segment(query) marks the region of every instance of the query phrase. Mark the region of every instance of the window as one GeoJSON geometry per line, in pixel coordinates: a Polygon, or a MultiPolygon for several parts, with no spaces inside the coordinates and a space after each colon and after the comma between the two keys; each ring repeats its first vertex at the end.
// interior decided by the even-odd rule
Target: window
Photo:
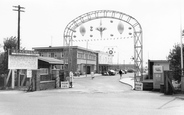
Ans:
{"type": "Polygon", "coordinates": [[[54,57],[55,55],[55,53],[51,53],[51,57],[54,57]]]}
{"type": "Polygon", "coordinates": [[[64,57],[64,53],[62,51],[61,54],[61,58],[64,57]]]}
{"type": "Polygon", "coordinates": [[[44,75],[50,73],[48,72],[48,68],[40,68],[39,71],[40,69],[40,74],[43,74],[41,75],[45,74],[44,75]]]}
{"type": "Polygon", "coordinates": [[[84,54],[82,53],[77,53],[77,58],[81,58],[84,59],[84,54]]]}

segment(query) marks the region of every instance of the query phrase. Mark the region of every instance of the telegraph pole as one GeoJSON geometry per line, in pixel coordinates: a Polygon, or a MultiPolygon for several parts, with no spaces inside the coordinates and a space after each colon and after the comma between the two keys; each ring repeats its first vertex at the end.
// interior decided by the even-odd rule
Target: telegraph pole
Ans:
{"type": "Polygon", "coordinates": [[[18,11],[18,31],[17,35],[18,41],[18,45],[17,49],[20,50],[20,12],[26,12],[21,9],[25,9],[25,8],[20,6],[20,5],[17,6],[12,6],[17,9],[13,9],[13,11],[18,11]]]}
{"type": "MultiPolygon", "coordinates": [[[[16,9],[13,9],[13,11],[18,11],[18,29],[17,33],[18,31],[17,35],[18,41],[17,40],[18,44],[17,50],[19,51],[20,49],[20,12],[25,12],[21,9],[25,9],[25,8],[20,6],[20,5],[16,6],[12,6],[16,9]]],[[[17,69],[18,83],[18,87],[20,87],[20,76],[19,72],[21,72],[17,69]]]]}

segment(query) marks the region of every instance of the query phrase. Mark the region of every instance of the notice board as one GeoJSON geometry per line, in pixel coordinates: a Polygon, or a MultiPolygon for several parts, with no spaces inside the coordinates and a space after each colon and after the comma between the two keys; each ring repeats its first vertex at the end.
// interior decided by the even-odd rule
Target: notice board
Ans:
{"type": "Polygon", "coordinates": [[[9,55],[8,60],[8,69],[38,69],[38,57],[36,56],[20,55],[9,55]]]}

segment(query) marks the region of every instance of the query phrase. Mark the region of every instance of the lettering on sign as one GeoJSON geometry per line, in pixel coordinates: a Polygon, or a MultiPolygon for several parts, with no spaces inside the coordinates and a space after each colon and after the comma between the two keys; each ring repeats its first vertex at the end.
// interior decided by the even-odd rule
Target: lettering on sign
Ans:
{"type": "Polygon", "coordinates": [[[61,88],[69,88],[69,82],[67,81],[63,82],[61,82],[61,88]]]}
{"type": "Polygon", "coordinates": [[[27,50],[12,50],[11,55],[32,55],[39,56],[39,53],[37,51],[27,50]]]}
{"type": "Polygon", "coordinates": [[[153,66],[154,72],[155,73],[163,73],[163,66],[153,66]]]}
{"type": "Polygon", "coordinates": [[[143,83],[139,82],[135,82],[135,90],[142,91],[143,89],[143,83]]]}

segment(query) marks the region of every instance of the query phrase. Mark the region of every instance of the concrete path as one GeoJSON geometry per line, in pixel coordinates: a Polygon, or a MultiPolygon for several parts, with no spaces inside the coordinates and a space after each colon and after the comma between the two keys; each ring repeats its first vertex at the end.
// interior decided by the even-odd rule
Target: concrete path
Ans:
{"type": "Polygon", "coordinates": [[[131,86],[133,90],[134,88],[134,78],[123,78],[119,80],[121,81],[120,82],[131,86]]]}

